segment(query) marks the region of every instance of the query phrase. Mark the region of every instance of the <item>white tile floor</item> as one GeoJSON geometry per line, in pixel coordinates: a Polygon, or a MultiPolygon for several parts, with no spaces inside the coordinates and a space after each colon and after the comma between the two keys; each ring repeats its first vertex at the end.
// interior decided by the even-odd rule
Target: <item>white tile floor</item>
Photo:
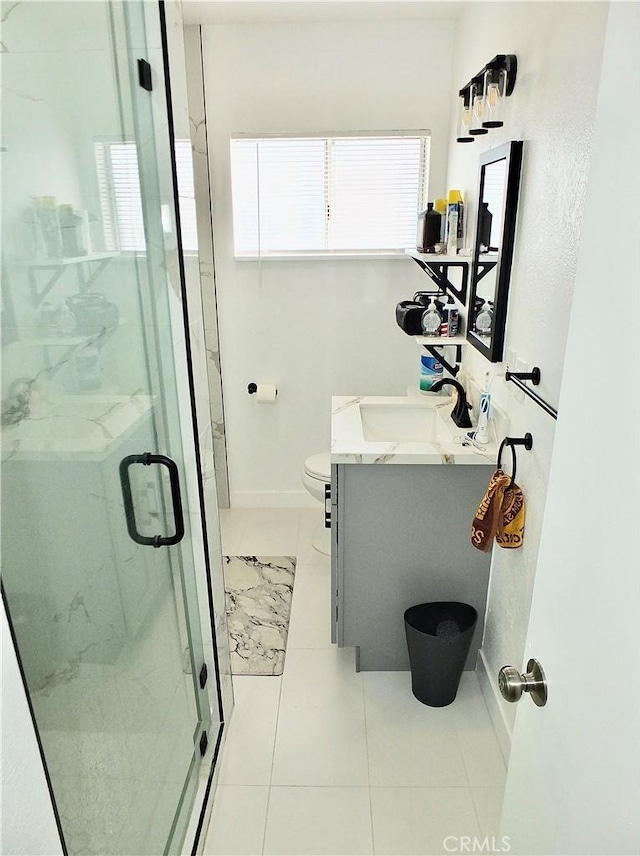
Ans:
{"type": "Polygon", "coordinates": [[[241,676],[234,679],[236,704],[230,723],[210,825],[204,847],[204,854],[276,854],[353,856],[360,854],[443,854],[445,836],[497,837],[506,769],[475,674],[464,673],[455,703],[439,710],[422,705],[412,696],[408,672],[354,672],[354,649],[339,649],[330,642],[330,561],[312,548],[308,539],[322,512],[308,509],[240,509],[221,511],[223,551],[232,555],[296,555],[298,560],[284,674],[280,677],[241,676]]]}

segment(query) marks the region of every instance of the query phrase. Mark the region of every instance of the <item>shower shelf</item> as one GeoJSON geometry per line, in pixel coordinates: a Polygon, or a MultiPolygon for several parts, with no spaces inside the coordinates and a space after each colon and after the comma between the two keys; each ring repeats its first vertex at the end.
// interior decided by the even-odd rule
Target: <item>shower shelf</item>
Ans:
{"type": "Polygon", "coordinates": [[[95,253],[83,256],[44,260],[35,262],[27,262],[23,265],[28,271],[32,299],[35,306],[39,305],[49,293],[54,286],[68,268],[75,267],[77,274],[80,293],[89,289],[104,270],[116,253],[95,253]],[[38,282],[35,271],[49,271],[50,275],[42,287],[38,289],[38,282]],[[98,267],[85,277],[83,264],[98,263],[98,267]]]}
{"type": "Polygon", "coordinates": [[[89,334],[58,336],[53,335],[34,337],[28,340],[30,344],[43,348],[45,366],[48,370],[52,364],[49,354],[49,349],[55,347],[67,349],[62,359],[57,361],[58,366],[64,364],[80,346],[95,340],[102,335],[105,338],[109,336],[122,325],[127,323],[127,318],[119,318],[117,325],[101,334],[89,334]]]}
{"type": "MultiPolygon", "coordinates": [[[[29,344],[47,347],[74,347],[89,341],[98,337],[101,333],[93,334],[63,335],[52,335],[35,336],[29,339],[29,344]]],[[[127,323],[127,318],[119,318],[117,326],[105,331],[105,335],[109,335],[122,325],[127,323]]]]}

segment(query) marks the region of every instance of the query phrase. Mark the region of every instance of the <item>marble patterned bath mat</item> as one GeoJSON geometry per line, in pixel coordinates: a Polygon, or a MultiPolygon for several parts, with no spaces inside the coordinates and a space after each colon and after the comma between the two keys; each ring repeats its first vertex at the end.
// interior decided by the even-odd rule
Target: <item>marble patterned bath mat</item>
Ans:
{"type": "Polygon", "coordinates": [[[224,556],[225,591],[231,654],[231,672],[236,675],[279,675],[283,672],[296,562],[295,557],[249,556],[224,556]]]}

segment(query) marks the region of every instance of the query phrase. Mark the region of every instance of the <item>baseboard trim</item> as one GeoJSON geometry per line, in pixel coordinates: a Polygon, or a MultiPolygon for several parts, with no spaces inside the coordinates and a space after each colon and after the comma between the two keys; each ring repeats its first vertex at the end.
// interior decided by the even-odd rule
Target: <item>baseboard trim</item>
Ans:
{"type": "Polygon", "coordinates": [[[505,762],[508,766],[511,747],[512,734],[510,725],[505,717],[503,707],[504,703],[498,693],[497,682],[485,659],[484,651],[481,647],[478,653],[477,666],[476,671],[480,685],[505,762]]]}
{"type": "Polygon", "coordinates": [[[231,508],[321,508],[321,504],[306,491],[232,491],[230,495],[231,508]]]}

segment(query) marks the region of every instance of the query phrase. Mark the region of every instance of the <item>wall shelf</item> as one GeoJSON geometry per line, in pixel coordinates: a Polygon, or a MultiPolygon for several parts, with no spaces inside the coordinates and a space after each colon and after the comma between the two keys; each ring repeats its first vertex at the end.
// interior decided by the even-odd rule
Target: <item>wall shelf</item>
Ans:
{"type": "Polygon", "coordinates": [[[406,254],[416,262],[432,280],[440,290],[450,294],[464,305],[466,301],[469,275],[469,266],[470,258],[466,257],[422,253],[415,250],[406,249],[406,254]],[[460,284],[455,284],[449,274],[454,270],[460,270],[460,284]]]}
{"type": "MultiPolygon", "coordinates": [[[[405,253],[417,263],[441,290],[450,294],[463,305],[466,301],[469,278],[469,271],[472,260],[471,256],[420,253],[416,250],[406,249],[405,253]],[[455,284],[450,277],[450,271],[460,269],[460,284],[455,284]]],[[[478,261],[478,282],[497,265],[497,256],[492,254],[482,254],[478,261]]]]}
{"type": "Polygon", "coordinates": [[[428,353],[439,361],[452,376],[456,377],[460,369],[459,363],[462,357],[462,346],[467,344],[467,339],[463,336],[447,337],[437,337],[411,336],[419,345],[423,346],[428,353]],[[456,348],[455,365],[451,364],[436,348],[440,349],[447,346],[453,346],[456,348]]]}
{"type": "Polygon", "coordinates": [[[75,268],[78,279],[79,291],[83,293],[89,289],[108,264],[117,254],[113,253],[95,253],[83,256],[27,262],[23,265],[28,271],[32,299],[35,306],[39,305],[49,293],[68,268],[75,268]],[[46,281],[39,289],[36,271],[47,271],[51,272],[46,281]],[[97,267],[85,273],[84,264],[97,263],[97,267]]]}
{"type": "Polygon", "coordinates": [[[458,335],[454,337],[448,337],[440,336],[436,337],[416,336],[411,336],[417,343],[426,347],[429,346],[460,346],[468,344],[466,337],[463,335],[458,335]]]}

